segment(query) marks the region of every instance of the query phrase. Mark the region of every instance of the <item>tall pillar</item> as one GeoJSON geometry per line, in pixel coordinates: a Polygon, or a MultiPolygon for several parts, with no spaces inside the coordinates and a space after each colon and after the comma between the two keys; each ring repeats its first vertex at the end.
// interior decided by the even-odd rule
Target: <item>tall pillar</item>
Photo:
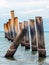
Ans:
{"type": "Polygon", "coordinates": [[[14,30],[15,36],[14,34],[15,38],[17,34],[19,29],[18,17],[15,17],[14,20],[14,30]]]}
{"type": "Polygon", "coordinates": [[[6,29],[6,24],[4,24],[4,28],[5,38],[7,38],[6,29]]]}
{"type": "Polygon", "coordinates": [[[24,22],[22,22],[22,29],[24,29],[24,22]]]}
{"type": "Polygon", "coordinates": [[[9,36],[10,34],[9,38],[12,42],[13,40],[12,41],[13,37],[12,28],[12,20],[11,19],[7,20],[9,21],[9,36]]]}
{"type": "Polygon", "coordinates": [[[11,29],[12,37],[13,39],[15,34],[14,31],[14,10],[12,10],[11,13],[11,27],[12,31],[11,29]]]}
{"type": "MultiPolygon", "coordinates": [[[[19,22],[19,30],[20,30],[24,29],[24,22],[19,22]]],[[[25,46],[25,45],[24,36],[21,42],[21,46],[25,46]]]]}
{"type": "Polygon", "coordinates": [[[7,23],[8,27],[8,40],[11,40],[11,28],[10,23],[11,19],[9,19],[7,23]]]}
{"type": "Polygon", "coordinates": [[[19,30],[23,29],[22,28],[22,22],[19,22],[19,30]]]}
{"type": "Polygon", "coordinates": [[[10,35],[10,39],[11,41],[13,37],[12,26],[12,22],[10,18],[9,21],[9,29],[10,35]]]}
{"type": "Polygon", "coordinates": [[[8,39],[9,37],[9,22],[7,22],[8,34],[8,39]]]}
{"type": "Polygon", "coordinates": [[[30,29],[31,41],[32,47],[32,51],[37,51],[37,47],[36,40],[36,34],[34,22],[36,22],[32,19],[30,19],[30,29]]]}
{"type": "Polygon", "coordinates": [[[25,35],[27,31],[26,29],[23,29],[19,31],[16,37],[8,50],[5,56],[5,57],[10,58],[8,57],[13,57],[18,47],[21,42],[21,41],[25,35]]]}
{"type": "Polygon", "coordinates": [[[37,33],[37,37],[38,45],[38,49],[39,57],[46,57],[46,52],[45,48],[44,35],[43,22],[42,17],[36,17],[36,23],[37,33]]]}
{"type": "Polygon", "coordinates": [[[24,29],[27,29],[27,32],[25,36],[24,35],[25,45],[25,49],[30,49],[30,45],[29,40],[30,42],[29,37],[29,32],[28,21],[24,21],[24,29]]]}
{"type": "Polygon", "coordinates": [[[14,12],[14,10],[12,10],[11,13],[11,18],[13,19],[15,17],[14,12]]]}
{"type": "Polygon", "coordinates": [[[4,25],[4,26],[5,38],[8,38],[8,27],[6,22],[4,25]]]}

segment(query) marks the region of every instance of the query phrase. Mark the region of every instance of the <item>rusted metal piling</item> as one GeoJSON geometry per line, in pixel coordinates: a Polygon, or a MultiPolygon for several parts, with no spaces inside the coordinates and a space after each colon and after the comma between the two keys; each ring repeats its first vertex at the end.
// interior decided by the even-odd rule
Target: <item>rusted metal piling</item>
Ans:
{"type": "Polygon", "coordinates": [[[30,24],[29,22],[30,26],[30,30],[31,40],[32,47],[32,51],[37,51],[37,47],[36,40],[36,34],[34,22],[36,22],[32,19],[30,19],[30,24]]]}
{"type": "Polygon", "coordinates": [[[8,27],[6,22],[4,25],[4,26],[5,38],[8,38],[8,27]]]}
{"type": "Polygon", "coordinates": [[[30,49],[30,45],[29,40],[30,42],[29,37],[29,32],[28,21],[24,21],[24,29],[27,29],[26,35],[24,37],[25,45],[25,49],[30,49]]]}
{"type": "Polygon", "coordinates": [[[36,17],[36,24],[37,32],[37,36],[38,40],[37,38],[38,44],[38,49],[39,57],[46,57],[46,52],[45,48],[44,35],[43,22],[42,17],[36,17]]]}
{"type": "Polygon", "coordinates": [[[19,31],[16,37],[8,50],[5,56],[5,57],[10,58],[8,57],[13,57],[18,47],[21,42],[27,31],[26,29],[23,29],[19,31]]]}

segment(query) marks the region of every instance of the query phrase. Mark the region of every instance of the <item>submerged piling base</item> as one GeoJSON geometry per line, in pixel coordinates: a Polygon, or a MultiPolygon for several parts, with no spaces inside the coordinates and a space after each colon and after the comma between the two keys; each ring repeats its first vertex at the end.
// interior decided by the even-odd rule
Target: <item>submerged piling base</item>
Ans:
{"type": "Polygon", "coordinates": [[[25,46],[25,41],[23,39],[21,42],[21,46],[25,46]]]}
{"type": "Polygon", "coordinates": [[[8,37],[8,40],[12,42],[14,41],[14,38],[8,37]]]}
{"type": "Polygon", "coordinates": [[[11,39],[9,36],[8,38],[9,42],[11,39]]]}
{"type": "Polygon", "coordinates": [[[11,42],[15,41],[14,40],[14,38],[11,38],[11,42]]]}
{"type": "Polygon", "coordinates": [[[46,50],[44,49],[38,49],[39,57],[46,57],[46,50]]]}
{"type": "Polygon", "coordinates": [[[37,51],[37,46],[33,45],[32,46],[32,51],[37,51]]]}
{"type": "Polygon", "coordinates": [[[30,49],[30,44],[29,43],[25,43],[25,49],[30,49]]]}
{"type": "Polygon", "coordinates": [[[8,33],[5,33],[5,38],[8,38],[8,33]]]}

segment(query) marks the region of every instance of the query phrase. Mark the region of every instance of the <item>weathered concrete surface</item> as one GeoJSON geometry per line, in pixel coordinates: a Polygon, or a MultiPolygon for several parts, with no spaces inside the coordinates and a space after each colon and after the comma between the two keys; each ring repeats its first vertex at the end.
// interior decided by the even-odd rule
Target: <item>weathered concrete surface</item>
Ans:
{"type": "Polygon", "coordinates": [[[19,29],[18,17],[15,17],[14,20],[14,36],[15,38],[17,34],[19,29]]]}
{"type": "MultiPolygon", "coordinates": [[[[19,25],[19,30],[25,29],[24,28],[24,22],[20,22],[19,25]]],[[[21,46],[25,46],[25,42],[24,37],[21,42],[21,46]]]]}
{"type": "Polygon", "coordinates": [[[13,57],[18,47],[21,42],[27,31],[26,29],[23,29],[19,31],[15,39],[8,50],[5,56],[6,57],[13,57]]]}
{"type": "Polygon", "coordinates": [[[4,26],[5,38],[8,38],[8,27],[6,22],[4,25],[4,26]]]}
{"type": "Polygon", "coordinates": [[[35,25],[35,21],[32,19],[30,19],[30,34],[31,32],[30,36],[31,34],[31,39],[32,47],[32,51],[37,51],[37,47],[36,40],[36,36],[35,25]]]}
{"type": "Polygon", "coordinates": [[[8,28],[8,40],[11,40],[10,37],[11,36],[10,31],[10,24],[8,20],[7,24],[8,28]]]}
{"type": "Polygon", "coordinates": [[[14,16],[14,10],[13,10],[9,13],[11,13],[11,19],[10,23],[11,27],[11,37],[14,38],[15,34],[14,22],[14,18],[15,14],[14,16]]]}
{"type": "Polygon", "coordinates": [[[30,49],[30,45],[29,40],[30,42],[29,37],[29,32],[28,21],[24,21],[24,30],[26,27],[27,31],[27,32],[25,36],[24,37],[25,45],[25,49],[30,49]]]}
{"type": "Polygon", "coordinates": [[[37,32],[38,44],[38,49],[39,57],[46,57],[46,52],[45,48],[44,35],[43,22],[42,17],[36,17],[36,22],[37,32]]]}

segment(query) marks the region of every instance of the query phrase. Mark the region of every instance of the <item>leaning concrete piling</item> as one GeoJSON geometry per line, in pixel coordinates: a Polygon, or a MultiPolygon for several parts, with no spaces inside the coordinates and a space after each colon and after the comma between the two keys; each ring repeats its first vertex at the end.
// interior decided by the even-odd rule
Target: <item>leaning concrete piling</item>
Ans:
{"type": "Polygon", "coordinates": [[[5,56],[5,57],[9,58],[7,57],[13,57],[13,56],[15,53],[17,49],[23,38],[27,31],[26,29],[23,29],[19,31],[15,39],[8,50],[5,56]]]}
{"type": "Polygon", "coordinates": [[[36,40],[36,34],[34,22],[36,22],[32,19],[30,19],[30,29],[31,41],[32,47],[32,51],[37,51],[37,47],[36,40]]]}
{"type": "Polygon", "coordinates": [[[46,57],[46,52],[45,47],[44,36],[43,23],[42,17],[36,17],[36,22],[37,32],[37,36],[38,40],[37,38],[38,44],[38,49],[39,57],[46,57]]]}

